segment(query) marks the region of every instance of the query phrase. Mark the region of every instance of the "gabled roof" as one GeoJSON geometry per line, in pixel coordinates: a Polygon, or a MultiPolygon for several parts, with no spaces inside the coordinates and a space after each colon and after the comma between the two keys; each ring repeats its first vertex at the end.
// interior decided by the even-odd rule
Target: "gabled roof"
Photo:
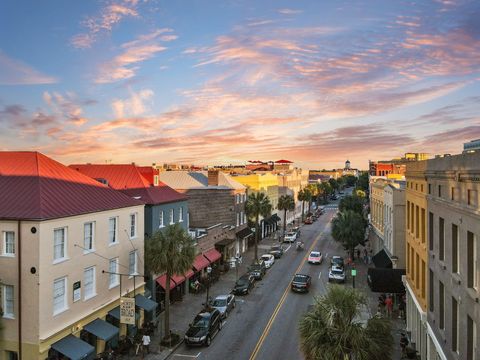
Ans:
{"type": "Polygon", "coordinates": [[[294,162],[290,162],[292,161],[282,159],[282,160],[275,161],[276,164],[290,164],[294,162]]]}
{"type": "Polygon", "coordinates": [[[41,220],[59,218],[139,205],[143,204],[124,194],[109,188],[85,175],[79,173],[38,152],[0,152],[0,219],[20,219],[41,220]]]}
{"type": "Polygon", "coordinates": [[[160,173],[160,180],[175,189],[187,190],[188,189],[200,189],[204,188],[213,189],[227,189],[244,190],[246,187],[233,179],[232,177],[222,172],[219,172],[219,186],[208,186],[208,172],[204,171],[195,172],[183,171],[166,171],[160,173]]]}
{"type": "Polygon", "coordinates": [[[160,204],[187,200],[186,196],[179,193],[164,183],[159,182],[157,186],[153,186],[142,174],[146,169],[139,169],[135,164],[75,164],[68,166],[71,168],[94,179],[101,179],[106,180],[109,187],[122,192],[141,201],[146,204],[160,204]]]}

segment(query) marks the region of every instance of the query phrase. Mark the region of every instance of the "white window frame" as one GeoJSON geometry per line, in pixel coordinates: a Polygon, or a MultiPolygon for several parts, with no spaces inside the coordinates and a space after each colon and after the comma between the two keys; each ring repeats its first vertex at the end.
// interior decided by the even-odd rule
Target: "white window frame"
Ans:
{"type": "Polygon", "coordinates": [[[138,257],[137,250],[132,250],[134,251],[129,252],[129,273],[131,279],[132,275],[138,275],[138,257]],[[132,268],[131,257],[133,253],[134,256],[133,269],[132,268]]]}
{"type": "Polygon", "coordinates": [[[170,209],[169,216],[169,223],[170,225],[174,224],[174,209],[172,209],[174,208],[170,209]]]}
{"type": "Polygon", "coordinates": [[[244,213],[245,212],[241,211],[240,216],[240,225],[243,225],[244,223],[244,213]]]}
{"type": "Polygon", "coordinates": [[[240,224],[240,213],[237,212],[236,215],[236,226],[238,227],[240,224]]]}
{"type": "Polygon", "coordinates": [[[243,214],[244,224],[248,223],[247,222],[246,213],[243,214]]]}
{"type": "Polygon", "coordinates": [[[53,235],[54,241],[53,248],[53,263],[55,264],[68,260],[67,249],[67,228],[65,227],[60,227],[62,228],[57,228],[53,230],[54,236],[53,235]],[[55,255],[55,248],[57,245],[55,244],[56,238],[55,240],[55,235],[56,231],[61,231],[59,230],[63,230],[64,237],[63,238],[63,257],[56,258],[55,255]]]}
{"type": "Polygon", "coordinates": [[[108,226],[109,236],[108,240],[109,242],[109,246],[113,245],[118,244],[118,217],[110,217],[109,220],[108,226]],[[111,221],[113,220],[114,228],[112,233],[111,224],[111,221]],[[112,239],[112,235],[113,233],[113,242],[111,241],[112,239]]]}
{"type": "Polygon", "coordinates": [[[236,194],[236,204],[239,204],[240,202],[240,194],[236,194]]]}
{"type": "Polygon", "coordinates": [[[183,222],[183,207],[182,205],[179,209],[179,222],[183,222]]]}
{"type": "Polygon", "coordinates": [[[68,283],[66,275],[65,277],[59,278],[54,280],[53,285],[52,302],[53,314],[54,316],[64,312],[69,309],[68,308],[68,299],[67,295],[68,291],[68,283]],[[60,309],[55,309],[55,287],[56,283],[62,281],[64,286],[63,299],[63,307],[59,308],[60,309]]]}
{"type": "Polygon", "coordinates": [[[159,228],[161,228],[165,227],[164,218],[164,211],[162,210],[160,210],[159,217],[159,228]]]}
{"type": "Polygon", "coordinates": [[[95,250],[95,222],[87,222],[85,223],[84,224],[84,253],[88,253],[96,251],[95,250]],[[91,239],[91,246],[89,249],[86,245],[87,239],[87,235],[86,228],[89,224],[91,227],[91,231],[90,235],[91,239]]]}
{"type": "Polygon", "coordinates": [[[14,299],[15,301],[14,286],[12,285],[8,285],[4,284],[3,286],[2,284],[2,308],[4,312],[3,314],[3,318],[12,319],[16,318],[15,317],[15,306],[14,299]],[[7,289],[11,289],[11,298],[9,301],[9,296],[7,296],[7,289]],[[7,306],[7,302],[12,304],[7,306]],[[11,308],[11,313],[10,310],[10,306],[11,308]]]}
{"type": "Polygon", "coordinates": [[[2,256],[10,257],[14,257],[15,255],[15,232],[13,231],[4,231],[3,234],[3,245],[2,256]],[[8,242],[8,234],[12,234],[12,238],[13,238],[11,243],[8,242]],[[12,250],[11,252],[7,251],[10,246],[12,250]]]}
{"type": "Polygon", "coordinates": [[[115,288],[115,287],[119,286],[120,282],[120,275],[112,274],[110,273],[118,273],[119,271],[119,258],[117,257],[109,260],[109,273],[110,271],[109,278],[109,289],[115,288]],[[113,262],[115,265],[113,269],[112,267],[113,262]]]}
{"type": "Polygon", "coordinates": [[[95,266],[90,266],[92,267],[85,268],[84,271],[84,300],[87,300],[92,298],[96,296],[97,295],[96,288],[96,270],[95,266]],[[92,283],[91,288],[92,286],[92,292],[90,293],[87,292],[88,287],[87,286],[88,282],[87,281],[87,277],[86,275],[87,271],[92,271],[93,273],[92,283]]]}
{"type": "Polygon", "coordinates": [[[138,229],[138,213],[131,213],[129,219],[130,223],[129,225],[130,229],[129,233],[130,239],[133,239],[137,237],[138,229]],[[133,231],[133,236],[132,233],[132,229],[133,231]],[[133,222],[132,224],[132,220],[133,218],[133,222]]]}

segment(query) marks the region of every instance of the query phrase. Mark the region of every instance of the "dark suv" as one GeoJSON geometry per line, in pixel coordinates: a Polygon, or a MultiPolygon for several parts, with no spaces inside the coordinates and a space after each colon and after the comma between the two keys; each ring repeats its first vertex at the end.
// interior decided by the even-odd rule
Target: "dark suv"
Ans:
{"type": "Polygon", "coordinates": [[[308,292],[311,284],[311,278],[309,275],[301,274],[296,274],[293,278],[292,282],[291,283],[291,290],[297,292],[308,292]]]}
{"type": "Polygon", "coordinates": [[[255,280],[262,280],[262,279],[266,272],[266,269],[264,265],[263,264],[263,260],[261,264],[253,264],[249,267],[249,271],[247,272],[253,276],[255,280]]]}
{"type": "Polygon", "coordinates": [[[213,337],[221,330],[222,326],[222,321],[220,312],[216,309],[212,309],[208,311],[207,310],[200,312],[195,318],[193,324],[190,324],[189,328],[185,335],[185,343],[187,346],[200,345],[204,345],[209,346],[213,337]]]}
{"type": "Polygon", "coordinates": [[[248,294],[249,292],[254,286],[255,278],[254,280],[253,276],[247,273],[247,274],[242,275],[236,282],[234,287],[233,292],[236,295],[241,295],[248,294]]]}

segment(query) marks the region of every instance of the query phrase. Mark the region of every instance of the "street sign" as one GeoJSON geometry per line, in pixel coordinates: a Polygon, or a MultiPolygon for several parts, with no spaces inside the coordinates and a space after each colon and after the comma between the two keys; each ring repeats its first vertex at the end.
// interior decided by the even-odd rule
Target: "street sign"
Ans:
{"type": "Polygon", "coordinates": [[[120,323],[135,325],[135,299],[133,298],[125,297],[121,297],[120,302],[120,323]]]}
{"type": "Polygon", "coordinates": [[[357,270],[355,269],[351,269],[351,276],[354,277],[356,276],[357,272],[357,270]]]}

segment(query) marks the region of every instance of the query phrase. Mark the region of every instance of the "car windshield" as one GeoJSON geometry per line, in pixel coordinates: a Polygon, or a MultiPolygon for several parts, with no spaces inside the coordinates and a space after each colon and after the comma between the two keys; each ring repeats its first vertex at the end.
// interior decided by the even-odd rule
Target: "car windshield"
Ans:
{"type": "Polygon", "coordinates": [[[315,257],[319,257],[320,255],[320,253],[318,252],[311,252],[310,256],[315,257]]]}
{"type": "Polygon", "coordinates": [[[208,327],[209,317],[208,317],[204,315],[197,315],[194,320],[193,327],[204,328],[208,327]]]}
{"type": "Polygon", "coordinates": [[[271,250],[278,251],[281,249],[280,246],[273,246],[272,245],[271,250]]]}
{"type": "Polygon", "coordinates": [[[305,276],[297,275],[295,276],[293,281],[296,282],[300,282],[302,283],[307,282],[307,277],[305,276]]]}
{"type": "Polygon", "coordinates": [[[294,236],[295,234],[295,232],[289,232],[289,234],[288,232],[286,236],[294,236]]]}
{"type": "Polygon", "coordinates": [[[226,299],[215,299],[212,304],[212,306],[217,307],[223,307],[227,305],[227,303],[226,299]]]}
{"type": "Polygon", "coordinates": [[[248,283],[248,279],[246,278],[241,278],[235,283],[239,286],[243,286],[247,284],[248,283]]]}
{"type": "Polygon", "coordinates": [[[267,261],[271,260],[270,259],[270,256],[268,256],[264,255],[263,257],[262,255],[262,259],[263,259],[267,261]]]}
{"type": "Polygon", "coordinates": [[[339,269],[332,269],[332,274],[338,275],[342,275],[343,273],[343,271],[339,269]]]}

